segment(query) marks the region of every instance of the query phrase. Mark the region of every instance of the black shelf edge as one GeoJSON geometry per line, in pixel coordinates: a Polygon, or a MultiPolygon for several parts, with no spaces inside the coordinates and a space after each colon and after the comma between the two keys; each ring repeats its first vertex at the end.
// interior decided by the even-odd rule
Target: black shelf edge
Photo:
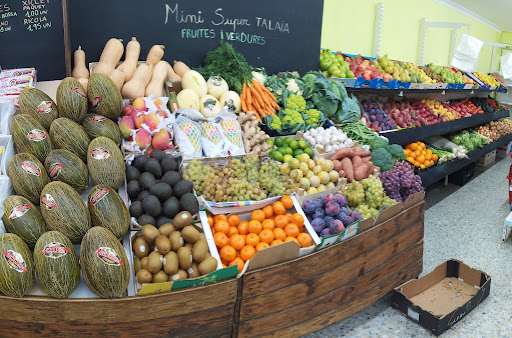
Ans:
{"type": "Polygon", "coordinates": [[[422,180],[422,185],[426,187],[438,181],[475,161],[501,146],[506,144],[512,141],[512,134],[510,134],[479,148],[468,153],[468,158],[450,161],[444,163],[419,174],[422,180]]]}
{"type": "Polygon", "coordinates": [[[440,94],[444,92],[447,93],[462,93],[466,94],[479,93],[489,93],[497,92],[502,93],[506,93],[509,91],[502,91],[486,89],[395,89],[373,88],[362,88],[346,87],[347,93],[372,94],[380,94],[385,95],[394,94],[399,95],[400,93],[405,94],[440,94]]]}
{"type": "Polygon", "coordinates": [[[436,124],[420,127],[399,130],[379,133],[389,139],[389,143],[404,144],[413,142],[435,136],[447,134],[451,132],[468,128],[488,122],[507,117],[511,114],[509,110],[505,110],[499,111],[474,115],[470,117],[465,117],[451,121],[443,122],[436,124]]]}

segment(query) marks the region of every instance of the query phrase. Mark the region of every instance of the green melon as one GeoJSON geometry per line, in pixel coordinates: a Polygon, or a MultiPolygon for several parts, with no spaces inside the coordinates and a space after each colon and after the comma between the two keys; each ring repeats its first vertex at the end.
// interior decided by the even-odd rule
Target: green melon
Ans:
{"type": "Polygon", "coordinates": [[[27,293],[34,285],[34,267],[32,255],[26,243],[20,237],[15,234],[7,233],[0,236],[0,265],[0,291],[7,296],[16,297],[21,297],[27,293]]]}
{"type": "Polygon", "coordinates": [[[117,124],[111,120],[102,115],[90,114],[92,115],[87,115],[81,120],[81,125],[91,139],[101,136],[109,138],[118,146],[120,145],[122,140],[120,130],[117,124]]]}
{"type": "Polygon", "coordinates": [[[64,78],[57,89],[56,99],[60,117],[66,117],[78,123],[80,122],[87,112],[88,104],[87,95],[81,83],[76,79],[72,77],[64,78]]]}
{"type": "Polygon", "coordinates": [[[49,128],[51,123],[58,117],[59,112],[57,106],[51,98],[47,94],[40,90],[35,88],[26,88],[20,93],[19,100],[20,109],[22,114],[26,114],[36,119],[45,129],[49,128]]]}
{"type": "Polygon", "coordinates": [[[70,151],[79,157],[82,161],[87,162],[87,149],[90,142],[89,137],[82,127],[71,119],[62,117],[55,120],[50,127],[50,137],[54,146],[58,149],[65,149],[70,151]]]}
{"type": "Polygon", "coordinates": [[[91,189],[88,198],[88,207],[91,217],[94,226],[98,226],[106,228],[112,232],[120,241],[128,231],[130,224],[130,215],[124,202],[116,191],[109,187],[104,185],[97,185],[91,189]]]}
{"type": "Polygon", "coordinates": [[[97,137],[89,143],[87,165],[89,170],[89,174],[94,185],[98,185],[101,184],[116,189],[124,182],[125,176],[125,165],[123,156],[120,150],[111,139],[104,137],[97,137]]]}
{"type": "Polygon", "coordinates": [[[48,227],[52,230],[58,231],[64,234],[74,243],[79,243],[87,231],[91,226],[91,221],[89,212],[81,196],[70,186],[62,182],[57,181],[47,184],[41,193],[41,213],[48,227]]]}
{"type": "Polygon", "coordinates": [[[11,232],[19,236],[31,248],[33,248],[40,236],[46,232],[46,225],[38,209],[27,199],[21,196],[12,195],[4,199],[3,206],[4,213],[2,217],[3,222],[9,232],[11,232]]]}
{"type": "Polygon", "coordinates": [[[117,119],[120,115],[123,108],[121,93],[112,80],[107,75],[99,73],[96,73],[91,75],[88,82],[87,89],[88,97],[94,111],[101,115],[105,116],[111,119],[117,119]]]}
{"type": "Polygon", "coordinates": [[[51,181],[60,181],[69,185],[80,193],[87,189],[89,185],[89,179],[87,167],[81,159],[70,151],[63,149],[56,149],[49,153],[45,161],[45,168],[51,181]]]}
{"type": "Polygon", "coordinates": [[[71,241],[63,234],[57,231],[49,231],[42,235],[37,242],[34,249],[34,262],[36,275],[39,283],[45,292],[49,295],[56,298],[67,298],[76,288],[80,280],[80,272],[79,259],[75,249],[71,241]]]}
{"type": "Polygon", "coordinates": [[[18,152],[24,152],[33,154],[39,161],[44,162],[47,155],[53,148],[53,146],[49,137],[46,129],[35,119],[26,114],[18,114],[13,117],[11,128],[11,133],[13,140],[18,152]]]}
{"type": "Polygon", "coordinates": [[[42,164],[34,155],[27,153],[19,153],[13,157],[9,163],[8,174],[16,194],[23,196],[33,203],[39,206],[39,198],[43,189],[49,182],[46,170],[42,164]]]}
{"type": "Polygon", "coordinates": [[[89,289],[97,295],[103,298],[113,298],[121,296],[126,289],[130,279],[130,269],[128,259],[124,249],[122,245],[117,238],[113,235],[111,231],[105,228],[95,226],[88,231],[81,242],[80,259],[81,268],[83,277],[89,289]]]}

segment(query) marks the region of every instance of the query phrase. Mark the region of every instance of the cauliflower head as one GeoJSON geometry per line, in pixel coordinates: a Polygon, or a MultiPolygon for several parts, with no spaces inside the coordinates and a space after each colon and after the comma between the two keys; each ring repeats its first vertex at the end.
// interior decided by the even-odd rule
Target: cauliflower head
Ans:
{"type": "Polygon", "coordinates": [[[306,103],[305,99],[301,96],[300,95],[290,94],[288,98],[286,100],[286,108],[297,111],[304,111],[306,108],[306,103]]]}

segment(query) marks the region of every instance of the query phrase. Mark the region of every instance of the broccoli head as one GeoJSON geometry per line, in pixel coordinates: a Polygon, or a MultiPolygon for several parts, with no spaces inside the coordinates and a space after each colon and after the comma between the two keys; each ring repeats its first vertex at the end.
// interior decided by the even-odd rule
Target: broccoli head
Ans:
{"type": "Polygon", "coordinates": [[[392,157],[395,162],[398,161],[400,162],[405,160],[406,158],[405,152],[401,146],[397,144],[391,144],[384,148],[392,155],[392,157]]]}
{"type": "Polygon", "coordinates": [[[386,147],[389,143],[388,139],[383,137],[376,137],[367,142],[373,150],[386,147]]]}
{"type": "Polygon", "coordinates": [[[387,171],[392,169],[393,165],[392,155],[384,148],[378,148],[373,150],[371,154],[372,158],[372,161],[374,165],[380,167],[382,171],[387,171]]]}
{"type": "Polygon", "coordinates": [[[287,108],[298,111],[304,111],[306,108],[306,102],[302,96],[293,94],[290,94],[286,100],[286,108],[287,108]]]}

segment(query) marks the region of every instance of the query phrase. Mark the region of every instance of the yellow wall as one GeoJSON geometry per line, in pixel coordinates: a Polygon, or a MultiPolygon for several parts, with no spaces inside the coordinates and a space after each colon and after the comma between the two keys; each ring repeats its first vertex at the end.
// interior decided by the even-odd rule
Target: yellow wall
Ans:
{"type": "MultiPolygon", "coordinates": [[[[382,23],[380,55],[388,54],[390,58],[418,63],[418,47],[420,31],[420,22],[423,17],[428,21],[443,22],[466,23],[470,24],[470,35],[484,41],[499,42],[500,38],[500,33],[477,21],[457,11],[431,0],[324,0],[324,8],[321,47],[353,54],[360,54],[374,57],[373,44],[378,2],[384,2],[384,18],[382,23]]],[[[431,28],[426,33],[424,59],[425,63],[433,62],[442,65],[449,65],[451,34],[451,29],[431,28]]],[[[479,56],[478,71],[489,71],[492,55],[492,48],[488,46],[483,46],[479,56]]],[[[467,28],[459,28],[458,39],[467,32],[467,28]]]]}

